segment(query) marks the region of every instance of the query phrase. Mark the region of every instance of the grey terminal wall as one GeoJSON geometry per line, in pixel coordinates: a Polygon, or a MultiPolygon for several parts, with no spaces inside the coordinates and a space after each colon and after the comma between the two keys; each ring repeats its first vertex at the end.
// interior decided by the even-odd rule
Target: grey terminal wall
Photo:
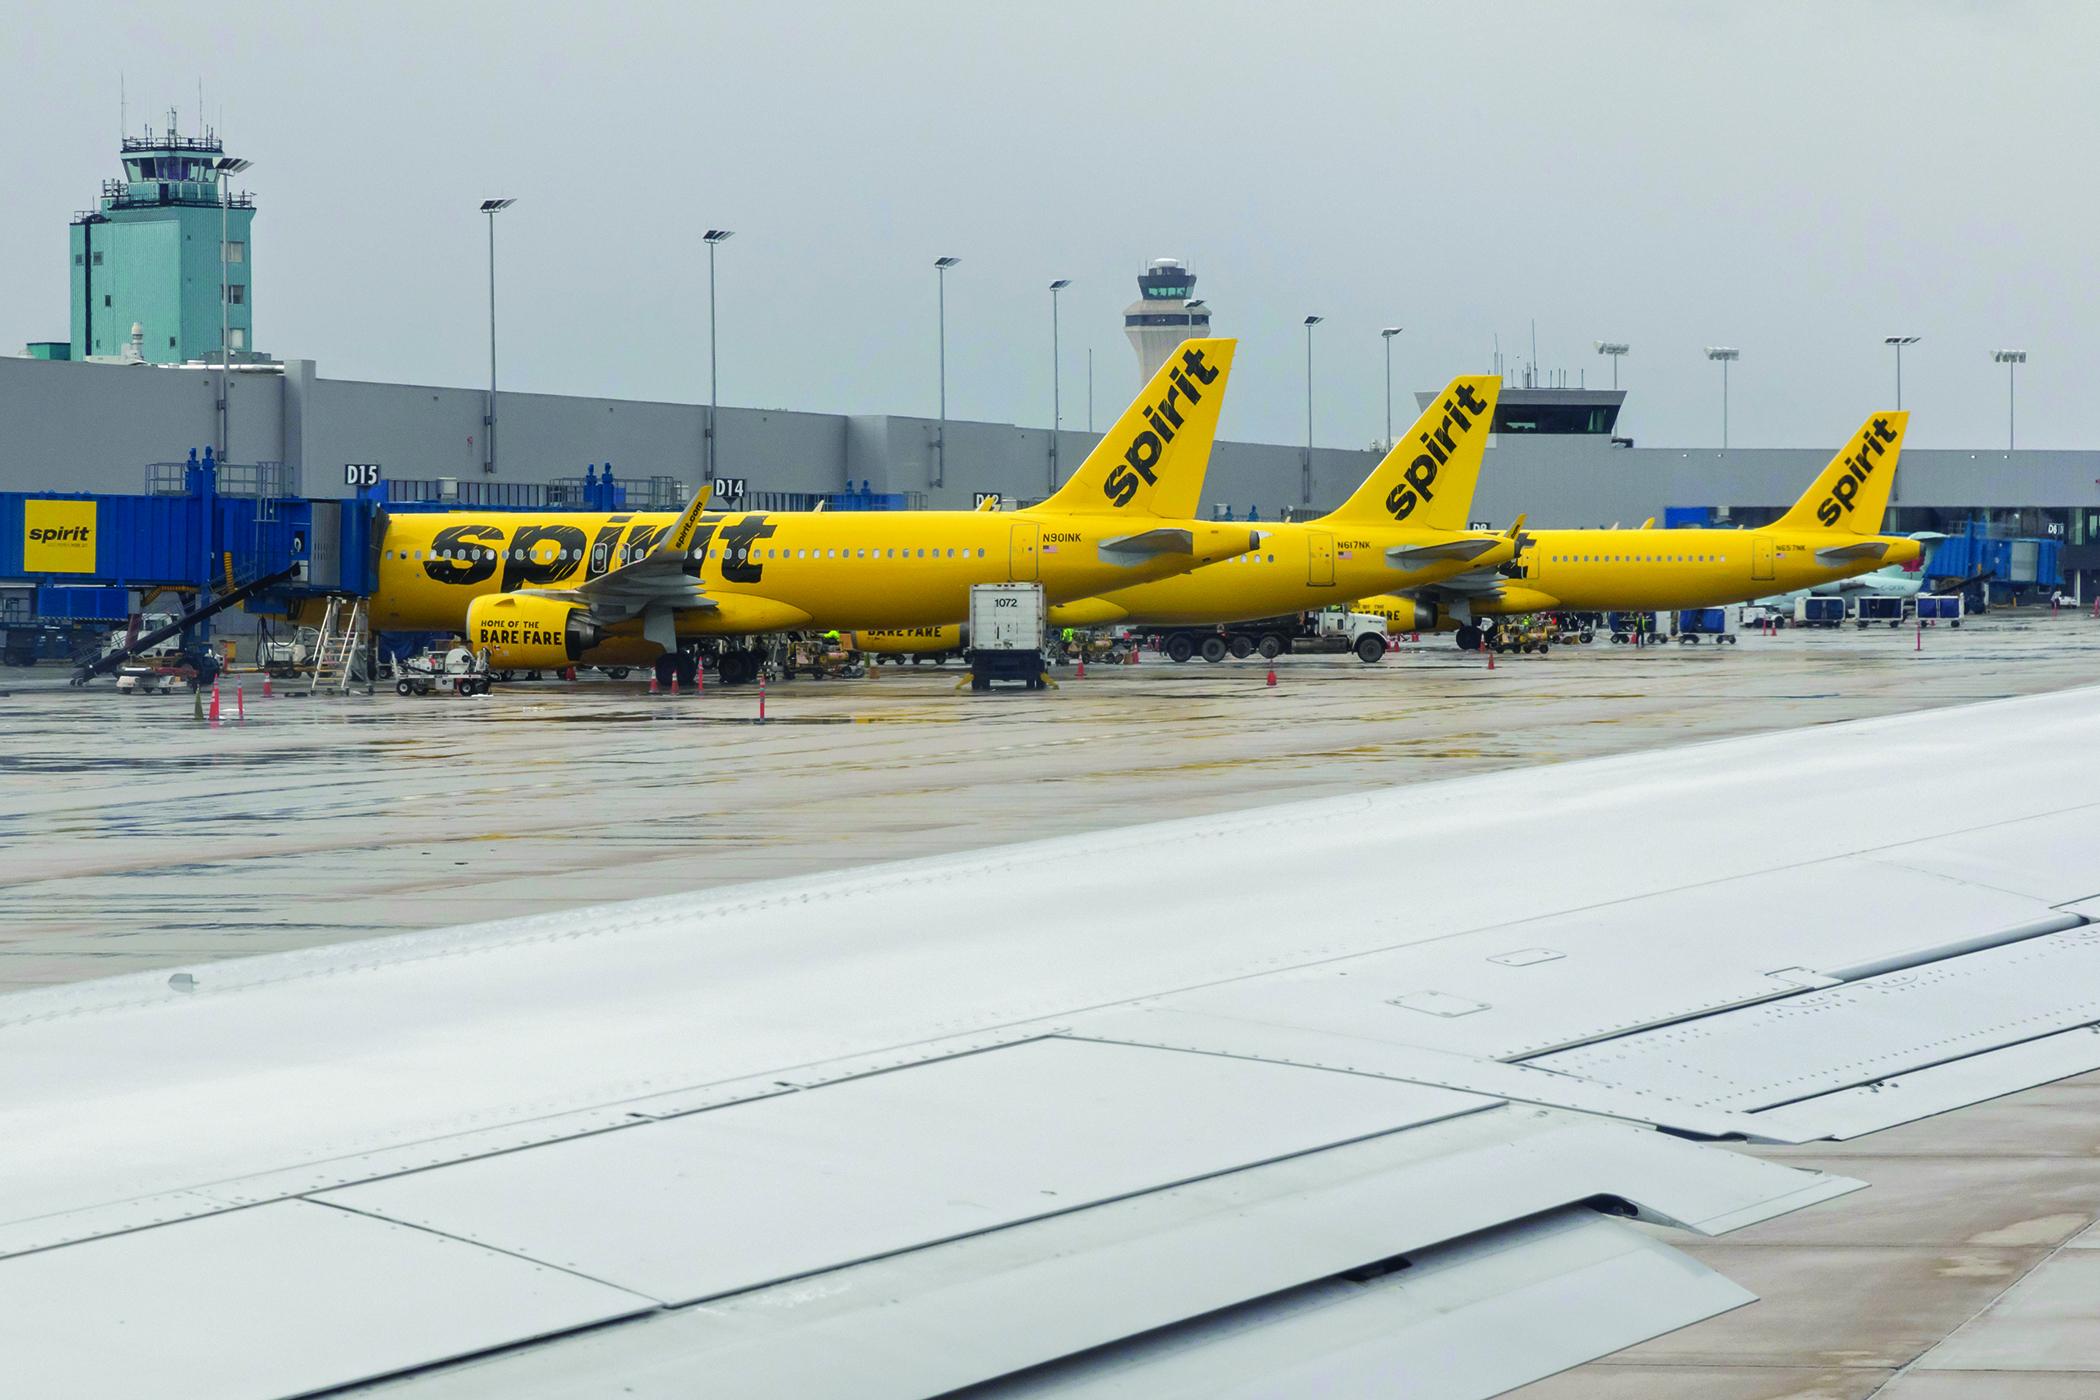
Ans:
{"type": "MultiPolygon", "coordinates": [[[[146,463],[177,460],[214,439],[215,370],[0,358],[0,489],[137,493],[146,463]]],[[[876,491],[923,491],[930,506],[967,508],[979,490],[1035,501],[1050,490],[1049,430],[967,420],[948,423],[945,474],[938,468],[937,423],[926,418],[723,408],[716,458],[720,474],[745,478],[753,491],[836,491],[866,481],[876,491]]],[[[480,480],[482,390],[324,379],[307,360],[276,369],[233,372],[230,387],[230,460],[287,462],[306,496],[345,496],[342,465],[377,461],[392,478],[480,480]]],[[[1720,506],[1751,513],[1781,508],[1798,496],[1837,448],[1700,450],[1612,447],[1602,436],[1501,436],[1490,450],[1472,517],[1504,525],[1522,512],[1536,525],[1632,525],[1671,506],[1720,506]]],[[[534,482],[579,475],[587,463],[612,462],[622,477],[669,476],[696,486],[703,474],[705,408],[695,404],[507,393],[499,395],[499,481],[534,482]]],[[[2100,512],[2100,451],[1912,451],[1904,454],[1897,505],[1942,510],[2100,512]]],[[[1264,519],[1302,504],[1302,446],[1219,442],[1203,494],[1207,508],[1258,509],[1264,519]]],[[[1312,458],[1311,506],[1328,508],[1344,499],[1376,462],[1371,451],[1319,448],[1312,458]]],[[[1061,470],[1068,475],[1097,439],[1067,430],[1060,439],[1061,470]]]]}

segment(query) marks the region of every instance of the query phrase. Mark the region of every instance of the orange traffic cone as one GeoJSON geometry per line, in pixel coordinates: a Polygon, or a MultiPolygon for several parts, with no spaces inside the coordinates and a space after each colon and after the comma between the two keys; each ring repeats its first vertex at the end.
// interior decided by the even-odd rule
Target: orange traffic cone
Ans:
{"type": "Polygon", "coordinates": [[[1078,659],[1076,670],[1076,678],[1084,678],[1085,674],[1085,660],[1083,656],[1078,659]]]}
{"type": "Polygon", "coordinates": [[[215,680],[212,686],[209,708],[209,718],[211,722],[216,724],[220,718],[220,689],[218,684],[215,680]]]}
{"type": "Polygon", "coordinates": [[[649,684],[649,694],[656,695],[660,693],[660,683],[656,675],[652,672],[649,684]]]}
{"type": "Polygon", "coordinates": [[[271,677],[267,671],[263,677],[262,694],[266,699],[272,695],[271,684],[271,677]]]}
{"type": "Polygon", "coordinates": [[[236,696],[236,714],[237,720],[244,720],[245,716],[244,707],[244,686],[237,683],[236,696]]]}
{"type": "Polygon", "coordinates": [[[761,674],[758,680],[758,719],[761,724],[766,721],[766,685],[765,676],[761,674]]]}
{"type": "Polygon", "coordinates": [[[1273,666],[1267,671],[1266,684],[1269,687],[1276,687],[1278,683],[1277,673],[1273,666]]]}

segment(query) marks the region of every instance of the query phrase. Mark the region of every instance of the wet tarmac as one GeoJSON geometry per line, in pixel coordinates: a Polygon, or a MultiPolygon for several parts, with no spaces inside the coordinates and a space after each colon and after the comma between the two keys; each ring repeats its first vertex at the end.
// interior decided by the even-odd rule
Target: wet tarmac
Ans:
{"type": "MultiPolygon", "coordinates": [[[[2049,690],[2100,681],[2100,621],[2025,613],[1915,634],[1884,630],[1744,635],[1739,645],[1636,649],[1599,643],[1488,662],[1435,637],[1368,667],[1349,657],[1282,658],[1272,688],[1261,661],[1061,669],[1056,691],[970,694],[952,668],[884,668],[864,679],[770,685],[762,726],[753,688],[653,697],[636,681],[518,684],[483,698],[261,695],[259,677],[224,682],[220,724],[195,720],[190,699],[71,690],[58,669],[0,672],[0,990],[640,896],[816,870],[1600,754],[1656,748],[1658,763],[1699,763],[1698,740],[2049,690]]],[[[1697,1395],[1715,1400],[2100,1397],[2100,1074],[2063,1082],[1861,1140],[1772,1153],[1868,1180],[1876,1189],[1704,1244],[1673,1240],[1768,1299],[1517,1393],[1529,1400],[1630,1400],[1697,1395]]],[[[1248,896],[1316,908],[1310,873],[1249,871],[1248,896]]],[[[1395,858],[1395,886],[1404,888],[1407,859],[1435,860],[1433,847],[1395,858]]],[[[1039,897],[1085,902],[1086,890],[1044,890],[1039,897]]]]}
{"type": "MultiPolygon", "coordinates": [[[[518,683],[482,698],[263,694],[255,675],[222,683],[220,724],[196,721],[191,698],[70,689],[57,667],[0,672],[0,990],[503,916],[709,886],[1449,776],[2050,689],[2100,679],[2100,621],[2042,616],[1928,631],[1921,652],[1909,631],[1748,634],[1734,647],[1592,645],[1487,661],[1429,637],[1369,667],[1348,656],[1282,657],[1273,688],[1259,660],[1063,669],[1058,690],[969,693],[952,667],[882,667],[870,678],[770,685],[762,726],[754,687],[652,697],[643,682],[518,683]]],[[[1276,894],[1274,874],[1250,874],[1249,894],[1276,894]]]]}

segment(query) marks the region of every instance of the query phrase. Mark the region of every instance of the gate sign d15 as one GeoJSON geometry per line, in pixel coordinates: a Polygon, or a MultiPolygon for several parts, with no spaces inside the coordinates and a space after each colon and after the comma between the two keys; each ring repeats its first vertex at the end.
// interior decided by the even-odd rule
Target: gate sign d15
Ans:
{"type": "Polygon", "coordinates": [[[739,477],[728,477],[716,476],[713,481],[713,490],[710,503],[721,503],[740,500],[746,491],[746,479],[739,477]]]}
{"type": "Polygon", "coordinates": [[[378,486],[383,478],[382,464],[374,463],[344,464],[344,484],[352,488],[362,489],[378,486]]]}

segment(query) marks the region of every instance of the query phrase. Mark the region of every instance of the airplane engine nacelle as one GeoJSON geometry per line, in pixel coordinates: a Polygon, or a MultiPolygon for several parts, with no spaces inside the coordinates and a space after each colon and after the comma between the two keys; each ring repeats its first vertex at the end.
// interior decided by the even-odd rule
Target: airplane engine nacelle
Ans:
{"type": "Polygon", "coordinates": [[[467,640],[473,650],[487,649],[493,666],[516,669],[554,669],[574,665],[584,652],[600,643],[604,631],[580,604],[530,595],[498,594],[479,596],[470,602],[467,613],[467,640]]]}
{"type": "Polygon", "coordinates": [[[1383,595],[1376,598],[1363,600],[1352,605],[1353,610],[1372,613],[1386,618],[1388,632],[1395,634],[1437,630],[1440,624],[1448,626],[1451,620],[1441,617],[1437,604],[1394,595],[1383,595]]]}
{"type": "Polygon", "coordinates": [[[843,640],[848,649],[865,653],[887,655],[932,654],[958,650],[966,644],[967,629],[964,624],[946,626],[861,630],[846,634],[843,640]]]}

